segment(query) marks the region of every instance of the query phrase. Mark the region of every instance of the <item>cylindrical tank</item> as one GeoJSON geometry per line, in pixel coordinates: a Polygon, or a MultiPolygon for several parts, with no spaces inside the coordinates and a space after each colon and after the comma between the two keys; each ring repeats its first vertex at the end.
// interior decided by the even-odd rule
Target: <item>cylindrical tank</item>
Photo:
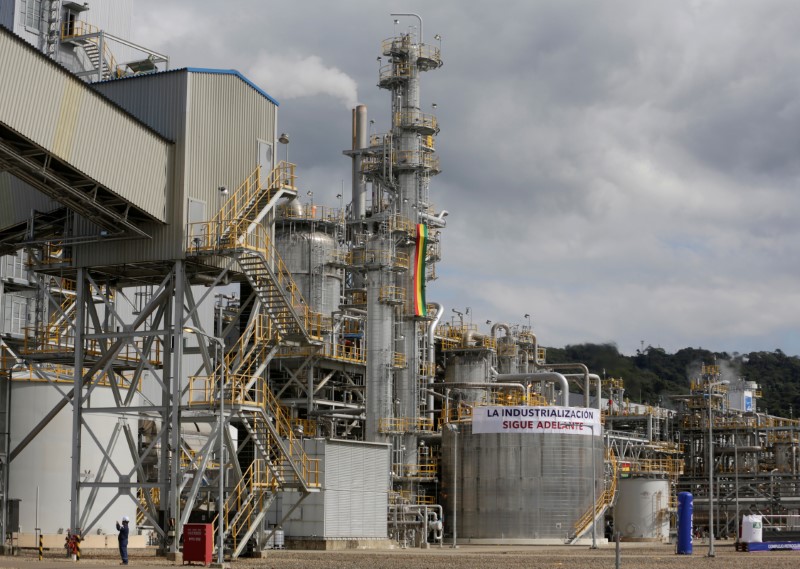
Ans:
{"type": "MultiPolygon", "coordinates": [[[[24,533],[33,533],[36,526],[36,505],[37,487],[39,492],[38,522],[43,534],[53,534],[70,527],[71,458],[73,441],[72,406],[66,406],[10,464],[9,499],[19,499],[19,530],[24,533]]],[[[10,426],[12,450],[37,425],[41,418],[62,400],[61,392],[49,384],[17,380],[12,382],[10,426]]],[[[81,465],[83,482],[95,482],[105,455],[84,428],[81,449],[81,465]]],[[[116,533],[115,522],[125,515],[131,517],[131,532],[134,532],[136,509],[129,499],[117,502],[91,527],[91,533],[116,533]]],[[[84,421],[101,442],[107,442],[117,424],[119,416],[99,413],[83,414],[84,421]]],[[[110,454],[120,472],[127,473],[133,469],[133,463],[128,445],[124,443],[124,435],[120,435],[110,454]]],[[[110,388],[95,387],[91,395],[93,407],[116,407],[110,388]]],[[[118,495],[117,488],[100,488],[94,503],[94,515],[100,510],[97,505],[112,503],[118,495]]],[[[80,498],[83,509],[90,494],[90,489],[82,489],[80,498]]],[[[104,482],[109,482],[114,469],[108,466],[104,482]]],[[[130,424],[135,437],[138,426],[137,420],[133,419],[130,424]]]]}
{"type": "Polygon", "coordinates": [[[763,532],[762,515],[745,515],[742,517],[741,540],[746,543],[761,543],[763,540],[763,532]]]}
{"type": "Polygon", "coordinates": [[[691,555],[693,551],[693,495],[688,492],[681,492],[678,496],[678,508],[677,547],[676,554],[682,554],[691,555]]]}
{"type": "Polygon", "coordinates": [[[620,541],[646,541],[663,542],[669,540],[669,516],[668,512],[670,492],[668,479],[628,478],[619,480],[619,485],[617,501],[615,509],[615,530],[620,533],[620,541]]]}
{"type": "Polygon", "coordinates": [[[319,231],[300,231],[294,229],[287,231],[281,231],[276,234],[275,243],[278,253],[297,284],[303,297],[312,309],[323,314],[329,314],[338,309],[341,300],[342,288],[342,271],[332,264],[337,247],[335,239],[329,234],[319,231]]]}
{"type": "MultiPolygon", "coordinates": [[[[574,535],[576,522],[593,507],[593,497],[600,498],[603,490],[603,440],[601,435],[590,436],[547,433],[539,434],[473,434],[471,423],[459,423],[457,433],[443,428],[443,446],[441,487],[446,509],[445,524],[452,520],[453,506],[457,509],[458,538],[477,543],[516,543],[550,539],[562,540],[574,535]],[[454,444],[458,442],[457,496],[453,491],[454,444]]],[[[596,530],[602,538],[603,528],[600,521],[596,530]]]]}
{"type": "MultiPolygon", "coordinates": [[[[448,359],[445,378],[445,383],[487,383],[490,371],[490,363],[488,359],[489,350],[476,350],[472,352],[463,352],[452,356],[448,359]]],[[[486,391],[482,389],[471,390],[460,388],[459,395],[465,403],[477,402],[485,402],[486,391]]]]}

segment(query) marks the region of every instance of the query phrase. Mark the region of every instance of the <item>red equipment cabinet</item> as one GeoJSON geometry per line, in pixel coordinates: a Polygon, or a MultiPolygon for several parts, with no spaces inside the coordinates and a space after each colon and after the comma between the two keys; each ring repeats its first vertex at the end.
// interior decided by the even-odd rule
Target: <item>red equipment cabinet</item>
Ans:
{"type": "Polygon", "coordinates": [[[183,552],[183,562],[199,562],[208,565],[213,561],[213,539],[212,524],[186,524],[184,527],[183,552]]]}

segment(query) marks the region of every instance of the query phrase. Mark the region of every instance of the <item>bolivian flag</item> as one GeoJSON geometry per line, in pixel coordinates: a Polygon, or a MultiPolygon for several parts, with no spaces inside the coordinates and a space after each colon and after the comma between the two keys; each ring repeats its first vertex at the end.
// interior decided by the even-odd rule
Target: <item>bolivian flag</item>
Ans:
{"type": "Polygon", "coordinates": [[[416,241],[414,263],[414,315],[423,317],[427,316],[427,310],[425,294],[426,260],[426,255],[428,235],[428,229],[426,224],[417,224],[416,231],[416,241]]]}

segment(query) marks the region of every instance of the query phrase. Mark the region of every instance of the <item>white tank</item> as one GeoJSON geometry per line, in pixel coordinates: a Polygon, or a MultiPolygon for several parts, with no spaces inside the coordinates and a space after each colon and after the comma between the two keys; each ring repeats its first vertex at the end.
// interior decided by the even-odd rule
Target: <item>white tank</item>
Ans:
{"type": "Polygon", "coordinates": [[[745,543],[762,543],[763,531],[762,515],[745,515],[742,517],[741,540],[745,543]]]}
{"type": "Polygon", "coordinates": [[[303,297],[313,310],[328,315],[337,309],[341,301],[342,289],[342,271],[333,263],[337,250],[336,240],[330,235],[319,231],[293,231],[277,231],[275,238],[276,249],[298,286],[303,297]]]}
{"type": "Polygon", "coordinates": [[[628,478],[619,480],[618,496],[615,509],[614,522],[615,531],[619,532],[621,541],[646,541],[663,542],[669,539],[669,480],[662,479],[628,478]]]}
{"type": "MultiPolygon", "coordinates": [[[[12,462],[10,468],[9,499],[19,499],[19,530],[24,533],[33,533],[36,526],[36,504],[37,486],[39,491],[38,521],[43,534],[55,534],[60,529],[70,528],[70,504],[73,406],[67,405],[12,462]]],[[[49,384],[24,381],[12,381],[10,422],[11,440],[10,448],[14,449],[17,445],[62,398],[58,390],[49,384]]],[[[98,492],[89,521],[93,520],[106,504],[118,499],[91,528],[90,533],[116,533],[115,522],[127,514],[131,520],[131,533],[135,531],[136,508],[130,498],[119,494],[115,488],[103,488],[98,492]]],[[[81,467],[85,481],[95,481],[104,455],[84,428],[82,440],[81,467]]],[[[119,418],[115,415],[86,413],[84,419],[100,441],[106,444],[119,418]]],[[[133,469],[133,462],[122,432],[110,454],[120,472],[127,475],[133,469]]],[[[111,389],[97,387],[92,391],[91,404],[94,408],[114,406],[111,389]]],[[[109,464],[103,481],[118,481],[117,475],[109,464]]],[[[81,488],[81,503],[83,508],[90,493],[90,489],[81,488]]],[[[135,438],[138,427],[137,418],[132,418],[129,422],[135,438]]],[[[69,390],[69,384],[60,384],[61,389],[69,390]]]]}

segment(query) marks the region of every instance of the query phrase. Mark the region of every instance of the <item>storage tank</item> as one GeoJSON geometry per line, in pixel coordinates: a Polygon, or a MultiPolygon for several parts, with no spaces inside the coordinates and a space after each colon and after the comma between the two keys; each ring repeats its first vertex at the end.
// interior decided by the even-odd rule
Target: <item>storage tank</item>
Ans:
{"type": "MultiPolygon", "coordinates": [[[[461,352],[450,357],[447,362],[445,383],[470,383],[483,384],[488,381],[491,366],[489,358],[490,352],[485,349],[473,349],[475,350],[461,352]]],[[[464,403],[479,402],[484,402],[486,397],[486,391],[482,389],[469,389],[459,388],[459,396],[464,403]]]]}
{"type": "Polygon", "coordinates": [[[619,480],[617,503],[615,509],[615,531],[619,531],[621,541],[656,542],[664,542],[669,540],[669,508],[670,488],[668,479],[628,478],[619,480]]]}
{"type": "Polygon", "coordinates": [[[334,262],[337,250],[337,245],[334,237],[322,231],[298,230],[304,224],[298,223],[276,233],[275,243],[278,253],[297,284],[303,297],[314,311],[328,315],[337,310],[341,301],[342,289],[342,272],[334,262]]]}
{"type": "MultiPolygon", "coordinates": [[[[53,534],[70,527],[71,458],[73,441],[72,406],[68,405],[61,410],[38,435],[10,464],[9,499],[20,499],[19,516],[19,528],[22,533],[33,533],[36,526],[36,504],[37,486],[39,491],[39,526],[44,534],[53,534]]],[[[15,448],[24,437],[28,435],[44,416],[63,399],[61,392],[48,383],[14,380],[11,385],[10,448],[15,448]]],[[[134,533],[136,509],[130,498],[120,495],[116,488],[100,488],[94,502],[96,507],[88,518],[92,521],[99,511],[98,505],[114,503],[96,522],[90,533],[116,533],[115,522],[126,514],[132,519],[130,532],[134,533]]],[[[84,482],[95,482],[104,457],[103,453],[84,428],[82,437],[81,456],[82,477],[84,482]]],[[[83,420],[102,443],[106,444],[117,423],[118,416],[100,413],[84,413],[83,420]]],[[[134,463],[122,433],[109,453],[120,472],[126,474],[132,471],[134,463]]],[[[116,407],[110,388],[97,386],[92,390],[91,407],[116,407]]],[[[81,508],[85,506],[91,490],[85,487],[81,491],[81,508]]],[[[118,480],[110,465],[106,470],[105,482],[118,480]]],[[[128,422],[135,437],[138,427],[138,418],[134,417],[128,422]]],[[[70,388],[69,383],[61,386],[64,391],[70,388]]]]}
{"type": "MultiPolygon", "coordinates": [[[[572,536],[577,521],[593,507],[593,481],[595,485],[595,497],[600,498],[603,490],[603,440],[601,434],[585,436],[553,433],[473,434],[471,423],[459,423],[458,434],[443,428],[443,449],[441,486],[445,504],[445,521],[452,519],[454,501],[457,505],[458,539],[478,543],[535,543],[539,540],[565,539],[572,536]],[[458,442],[457,497],[453,491],[454,444],[458,442]]],[[[602,537],[602,523],[598,522],[597,533],[602,537]]]]}

